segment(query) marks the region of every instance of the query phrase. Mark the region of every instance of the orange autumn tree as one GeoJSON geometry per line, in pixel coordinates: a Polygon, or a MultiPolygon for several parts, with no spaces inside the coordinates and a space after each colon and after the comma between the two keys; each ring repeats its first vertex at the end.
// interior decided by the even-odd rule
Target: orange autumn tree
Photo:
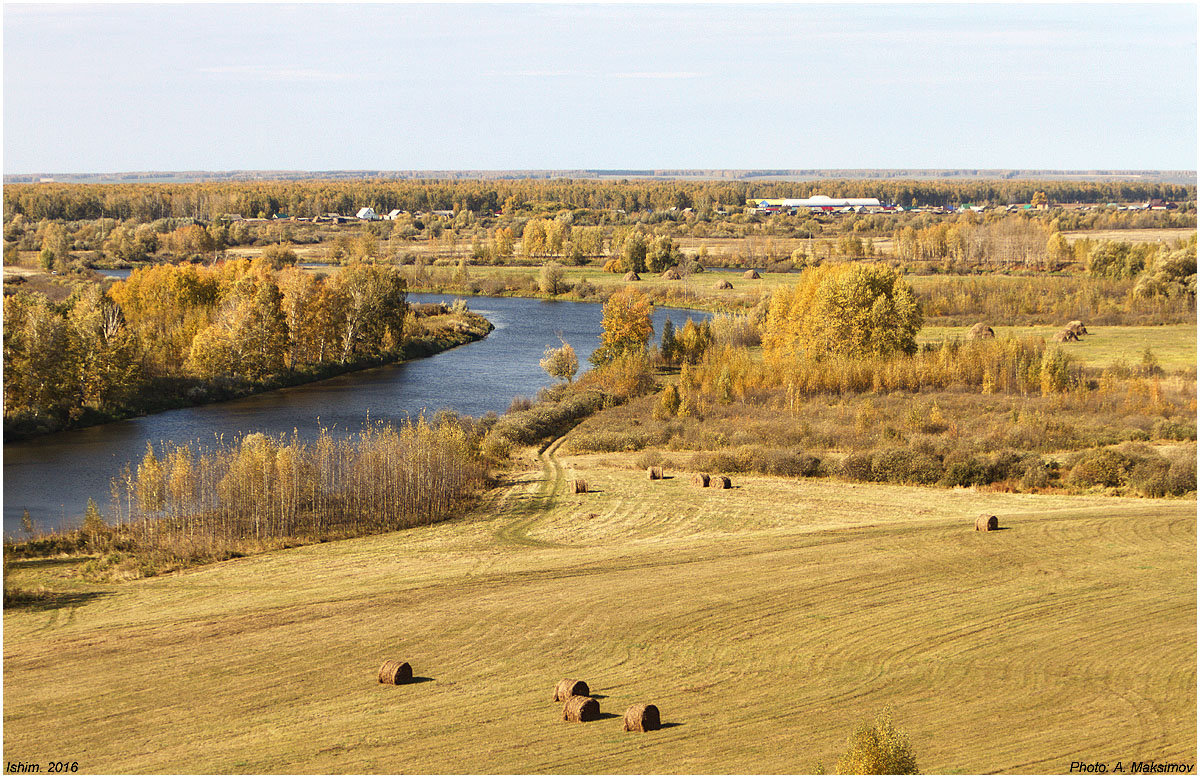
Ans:
{"type": "Polygon", "coordinates": [[[618,357],[627,354],[640,355],[644,352],[653,333],[651,317],[653,307],[649,299],[633,287],[626,287],[623,291],[615,292],[604,305],[600,346],[591,356],[592,363],[598,366],[608,364],[618,357]]]}

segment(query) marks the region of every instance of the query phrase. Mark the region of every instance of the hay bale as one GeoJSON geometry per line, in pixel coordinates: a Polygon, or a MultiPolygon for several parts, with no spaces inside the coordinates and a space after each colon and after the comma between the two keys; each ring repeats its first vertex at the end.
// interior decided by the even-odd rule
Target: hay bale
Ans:
{"type": "Polygon", "coordinates": [[[641,279],[639,275],[635,272],[631,271],[624,276],[624,281],[630,282],[631,281],[640,281],[641,279]]]}
{"type": "Polygon", "coordinates": [[[752,269],[745,272],[743,276],[745,279],[749,279],[756,280],[761,279],[760,275],[756,270],[752,269]]]}
{"type": "Polygon", "coordinates": [[[662,273],[661,278],[668,280],[681,280],[682,277],[677,268],[673,267],[662,273]]]}
{"type": "Polygon", "coordinates": [[[563,708],[562,717],[563,721],[584,722],[598,720],[600,716],[600,709],[598,701],[591,697],[575,695],[566,700],[563,708]]]}
{"type": "Polygon", "coordinates": [[[968,340],[973,340],[994,339],[995,335],[994,330],[984,323],[977,323],[970,328],[967,337],[968,340]]]}
{"type": "Polygon", "coordinates": [[[635,704],[628,708],[624,717],[624,731],[631,732],[646,732],[661,729],[660,714],[656,706],[652,704],[635,704]]]}
{"type": "Polygon", "coordinates": [[[581,680],[569,679],[563,679],[557,685],[554,694],[553,700],[557,702],[567,700],[573,696],[588,696],[590,692],[587,684],[581,680]]]}
{"type": "Polygon", "coordinates": [[[721,489],[731,489],[731,481],[729,477],[723,476],[712,476],[708,485],[712,488],[721,489]]]}
{"type": "Polygon", "coordinates": [[[390,660],[383,663],[379,671],[378,676],[379,684],[398,685],[410,682],[413,678],[413,674],[410,663],[390,660]]]}
{"type": "Polygon", "coordinates": [[[1077,337],[1084,335],[1089,334],[1082,322],[1078,320],[1074,320],[1067,323],[1065,329],[1074,333],[1077,337]]]}
{"type": "Polygon", "coordinates": [[[723,279],[714,286],[714,289],[719,290],[725,290],[732,289],[733,285],[726,279],[723,279]]]}
{"type": "Polygon", "coordinates": [[[650,480],[659,480],[663,479],[663,469],[660,465],[659,467],[648,467],[648,475],[650,480]]]}
{"type": "Polygon", "coordinates": [[[692,481],[693,485],[704,488],[710,487],[710,476],[705,473],[693,475],[692,481]]]}
{"type": "Polygon", "coordinates": [[[998,520],[996,516],[987,514],[981,514],[976,518],[975,530],[985,532],[998,530],[998,520]]]}
{"type": "Polygon", "coordinates": [[[582,494],[588,492],[588,487],[586,481],[583,479],[574,479],[572,485],[572,492],[575,494],[582,494]]]}
{"type": "Polygon", "coordinates": [[[1053,335],[1053,340],[1059,343],[1074,342],[1079,340],[1078,334],[1069,329],[1065,329],[1053,335]]]}

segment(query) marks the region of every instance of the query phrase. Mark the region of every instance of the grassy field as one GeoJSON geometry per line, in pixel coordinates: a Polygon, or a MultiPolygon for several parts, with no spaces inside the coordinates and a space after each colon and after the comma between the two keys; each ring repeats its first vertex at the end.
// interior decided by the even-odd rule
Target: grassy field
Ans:
{"type": "MultiPolygon", "coordinates": [[[[1145,348],[1150,348],[1160,366],[1166,371],[1195,369],[1197,362],[1197,329],[1195,323],[1186,325],[1089,327],[1089,333],[1078,341],[1060,344],[1064,351],[1086,366],[1105,367],[1122,359],[1130,368],[1140,365],[1145,348]]],[[[924,327],[918,334],[917,342],[938,342],[952,336],[965,341],[969,327],[924,327]]],[[[1023,336],[1031,335],[1044,337],[1048,342],[1061,327],[1006,327],[998,326],[993,328],[998,338],[1006,335],[1023,336]]]]}
{"type": "MultiPolygon", "coordinates": [[[[731,491],[698,490],[682,474],[656,483],[601,456],[568,456],[552,446],[460,520],[438,526],[245,558],[169,577],[103,588],[83,587],[53,605],[4,609],[4,749],[6,761],[79,760],[80,772],[319,773],[802,773],[833,764],[854,724],[890,705],[896,724],[909,732],[924,772],[1066,772],[1072,759],[1194,761],[1196,721],[1196,501],[1019,495],[745,477],[731,491]],[[563,724],[550,694],[564,676],[586,679],[608,718],[588,724],[563,724]],[[619,716],[634,702],[655,702],[669,726],[653,734],[623,733],[619,716]],[[384,688],[374,678],[381,662],[393,657],[409,660],[422,683],[384,688]],[[1000,515],[1002,532],[977,535],[971,521],[981,509],[1000,515]],[[564,478],[585,476],[595,492],[568,496],[564,478]]],[[[15,581],[47,581],[74,561],[15,563],[15,581]]]]}
{"type": "Polygon", "coordinates": [[[1130,243],[1152,243],[1184,240],[1196,234],[1196,228],[1153,228],[1149,229],[1124,229],[1067,231],[1062,234],[1070,244],[1082,238],[1097,240],[1109,240],[1130,243]]]}

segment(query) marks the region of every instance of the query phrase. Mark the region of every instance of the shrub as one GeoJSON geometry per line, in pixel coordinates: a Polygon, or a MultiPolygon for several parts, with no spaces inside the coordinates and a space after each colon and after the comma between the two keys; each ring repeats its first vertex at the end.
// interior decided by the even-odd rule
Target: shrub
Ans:
{"type": "Polygon", "coordinates": [[[841,465],[841,475],[849,480],[860,481],[867,481],[872,480],[872,454],[868,452],[860,453],[856,452],[846,456],[841,465]]]}
{"type": "Polygon", "coordinates": [[[1027,489],[1045,488],[1049,486],[1057,474],[1055,462],[1047,462],[1035,457],[1026,462],[1020,479],[1021,486],[1027,489]]]}
{"type": "Polygon", "coordinates": [[[1183,495],[1197,490],[1196,462],[1196,446],[1185,447],[1173,458],[1166,477],[1167,493],[1177,495],[1183,495]]]}
{"type": "Polygon", "coordinates": [[[1120,486],[1125,480],[1132,463],[1129,457],[1111,449],[1096,449],[1084,453],[1077,461],[1068,477],[1068,483],[1074,486],[1085,487],[1099,486],[1112,487],[1120,486]]]}
{"type": "Polygon", "coordinates": [[[635,463],[638,469],[646,469],[652,467],[657,467],[663,465],[663,458],[661,453],[655,450],[644,452],[636,458],[635,463]]]}
{"type": "Polygon", "coordinates": [[[864,722],[857,727],[847,741],[847,751],[837,760],[836,769],[838,774],[849,775],[890,775],[917,774],[918,770],[914,753],[907,734],[895,728],[891,721],[890,714],[886,712],[877,718],[873,724],[864,722]]]}

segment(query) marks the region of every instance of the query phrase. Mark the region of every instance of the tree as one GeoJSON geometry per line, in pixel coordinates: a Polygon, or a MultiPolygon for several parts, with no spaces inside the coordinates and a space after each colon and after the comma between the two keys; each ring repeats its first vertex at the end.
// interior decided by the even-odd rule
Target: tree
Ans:
{"type": "Polygon", "coordinates": [[[1048,199],[1044,191],[1036,191],[1031,198],[1031,205],[1035,207],[1043,207],[1048,205],[1048,199]]]}
{"type": "Polygon", "coordinates": [[[553,260],[544,264],[540,271],[539,280],[539,288],[542,293],[552,295],[556,295],[566,290],[564,282],[564,273],[561,265],[553,260]]]}
{"type": "Polygon", "coordinates": [[[664,323],[660,344],[660,353],[664,362],[668,365],[675,365],[677,343],[676,342],[674,325],[668,315],[664,323]]]}
{"type": "Polygon", "coordinates": [[[674,416],[678,413],[680,405],[680,398],[678,390],[674,384],[668,384],[661,393],[659,400],[654,409],[653,414],[654,418],[661,420],[667,419],[674,416]]]}
{"type": "Polygon", "coordinates": [[[772,360],[792,361],[802,356],[819,359],[827,355],[861,357],[897,353],[916,353],[915,337],[924,319],[910,287],[894,270],[886,266],[855,263],[839,263],[806,270],[793,289],[780,288],[772,297],[763,334],[763,349],[772,360]]]}
{"type": "Polygon", "coordinates": [[[650,272],[661,273],[678,263],[681,257],[680,253],[670,237],[665,235],[657,238],[647,250],[646,259],[646,267],[650,272]]]}
{"type": "Polygon", "coordinates": [[[495,255],[498,261],[512,256],[513,252],[515,239],[512,228],[507,227],[500,227],[495,232],[495,255]]]}
{"type": "Polygon", "coordinates": [[[543,358],[540,362],[541,368],[552,377],[562,379],[570,383],[578,370],[578,359],[574,350],[560,335],[559,338],[562,345],[558,348],[549,347],[545,350],[543,358]]]}
{"type": "Polygon", "coordinates": [[[592,354],[591,361],[597,366],[607,364],[620,355],[629,354],[639,355],[643,353],[653,333],[653,327],[651,318],[652,306],[649,298],[631,286],[613,294],[603,307],[602,330],[600,337],[600,347],[592,354]]]}
{"type": "Polygon", "coordinates": [[[645,264],[648,249],[644,235],[640,232],[634,231],[625,241],[622,251],[623,269],[627,272],[644,273],[647,269],[645,264]]]}
{"type": "Polygon", "coordinates": [[[838,760],[836,767],[837,773],[845,775],[894,775],[917,774],[918,769],[912,747],[907,734],[895,728],[888,712],[878,716],[873,724],[864,722],[857,727],[847,741],[847,750],[838,760]]]}

